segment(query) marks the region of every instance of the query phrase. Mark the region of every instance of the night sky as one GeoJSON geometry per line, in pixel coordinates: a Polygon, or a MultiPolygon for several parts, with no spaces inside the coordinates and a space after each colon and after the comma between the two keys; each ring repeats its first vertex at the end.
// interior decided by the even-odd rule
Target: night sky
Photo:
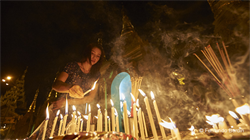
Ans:
{"type": "MultiPolygon", "coordinates": [[[[28,65],[28,70],[26,74],[25,88],[27,104],[29,106],[34,97],[36,89],[40,88],[38,104],[42,104],[45,100],[46,96],[51,89],[52,84],[57,72],[68,62],[76,60],[81,56],[81,52],[86,45],[91,42],[96,41],[102,31],[103,45],[107,59],[111,57],[112,54],[110,50],[113,46],[113,41],[120,36],[122,25],[122,7],[134,26],[135,30],[142,39],[154,43],[157,39],[152,36],[158,25],[167,32],[171,30],[181,24],[186,24],[196,26],[201,26],[204,28],[203,32],[210,34],[213,32],[213,14],[207,1],[187,1],[183,2],[179,1],[175,2],[171,1],[151,2],[150,1],[144,2],[122,2],[118,1],[116,2],[104,1],[100,2],[96,1],[62,2],[35,2],[35,1],[21,2],[13,1],[9,2],[5,1],[1,3],[1,77],[4,78],[8,75],[12,76],[14,81],[22,75],[28,65]],[[160,25],[155,23],[161,23],[160,25]]],[[[1,83],[1,94],[4,94],[6,90],[10,88],[1,83]]]]}

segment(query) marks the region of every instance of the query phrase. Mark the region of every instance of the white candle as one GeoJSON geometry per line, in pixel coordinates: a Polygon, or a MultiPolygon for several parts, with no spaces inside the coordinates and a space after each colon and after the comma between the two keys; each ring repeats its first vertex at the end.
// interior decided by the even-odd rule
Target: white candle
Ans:
{"type": "Polygon", "coordinates": [[[139,89],[139,92],[144,96],[144,100],[146,107],[146,108],[148,115],[151,127],[151,129],[153,133],[154,139],[158,140],[158,137],[154,122],[152,115],[151,110],[148,99],[146,95],[143,91],[139,89]]]}
{"type": "MultiPolygon", "coordinates": [[[[153,105],[157,116],[158,122],[159,124],[161,121],[161,119],[157,104],[156,105],[156,101],[153,93],[151,90],[151,97],[153,101],[153,105]]],[[[163,127],[160,125],[160,129],[162,136],[163,139],[166,139],[166,135],[163,127]]]]}
{"type": "Polygon", "coordinates": [[[59,126],[58,136],[62,135],[59,133],[61,133],[61,129],[63,121],[63,117],[61,113],[60,115],[60,119],[61,118],[59,126]]]}
{"type": "Polygon", "coordinates": [[[142,117],[144,128],[146,138],[147,136],[148,138],[147,128],[145,120],[144,112],[142,110],[142,117]]]}
{"type": "Polygon", "coordinates": [[[132,93],[131,92],[131,96],[132,98],[134,103],[133,104],[133,116],[135,131],[135,136],[137,140],[138,138],[138,125],[137,118],[136,105],[135,99],[132,93]]]}
{"type": "Polygon", "coordinates": [[[103,122],[102,119],[103,121],[103,116],[101,112],[100,117],[100,132],[104,131],[103,130],[103,122]]]}
{"type": "Polygon", "coordinates": [[[119,129],[119,123],[117,110],[115,109],[116,122],[116,132],[120,132],[119,129]]]}
{"type": "Polygon", "coordinates": [[[66,100],[65,111],[65,115],[63,119],[64,119],[63,122],[62,130],[60,134],[63,135],[64,135],[66,125],[67,121],[68,111],[68,104],[67,97],[66,95],[66,100]]]}
{"type": "Polygon", "coordinates": [[[144,140],[145,138],[143,126],[142,116],[141,109],[140,107],[138,113],[138,118],[140,130],[141,138],[142,139],[144,140]]]}
{"type": "Polygon", "coordinates": [[[74,105],[72,107],[73,111],[73,115],[72,120],[73,123],[71,129],[72,127],[71,133],[75,133],[76,123],[76,118],[75,120],[76,113],[76,109],[74,105]]]}
{"type": "Polygon", "coordinates": [[[82,132],[83,126],[83,119],[80,119],[81,124],[80,125],[80,132],[82,132]]]}
{"type": "Polygon", "coordinates": [[[109,128],[109,132],[111,132],[111,129],[110,118],[111,117],[107,116],[108,118],[109,128]]]}
{"type": "Polygon", "coordinates": [[[58,110],[55,118],[53,122],[52,131],[51,129],[50,137],[48,138],[53,138],[53,135],[57,121],[59,113],[60,113],[60,110],[58,110]]]}
{"type": "Polygon", "coordinates": [[[87,123],[86,131],[89,132],[90,131],[90,127],[91,115],[91,107],[89,103],[89,111],[87,123]]]}
{"type": "Polygon", "coordinates": [[[173,139],[176,138],[177,140],[181,140],[180,133],[179,134],[179,129],[177,128],[176,127],[174,122],[173,122],[171,118],[169,118],[171,122],[170,123],[163,120],[162,121],[164,122],[160,122],[160,126],[161,124],[162,126],[171,130],[171,134],[173,139]]]}
{"type": "Polygon", "coordinates": [[[49,114],[48,107],[47,105],[46,112],[46,118],[44,127],[43,131],[42,140],[46,139],[45,138],[46,131],[49,118],[49,114]]]}
{"type": "Polygon", "coordinates": [[[105,132],[108,132],[107,125],[107,110],[105,108],[104,112],[105,110],[104,120],[105,118],[104,122],[105,120],[105,132]]]}
{"type": "Polygon", "coordinates": [[[122,94],[124,102],[123,100],[123,107],[124,121],[125,132],[126,134],[130,134],[129,126],[128,117],[127,109],[127,105],[124,95],[122,94]]]}
{"type": "Polygon", "coordinates": [[[115,120],[114,107],[113,101],[110,99],[111,105],[112,106],[111,109],[111,115],[112,127],[112,131],[115,131],[115,120]]]}
{"type": "Polygon", "coordinates": [[[97,115],[98,113],[97,118],[98,116],[97,123],[97,132],[101,132],[101,113],[100,106],[101,105],[97,104],[98,110],[98,111],[97,115]]]}
{"type": "Polygon", "coordinates": [[[82,114],[78,111],[77,110],[78,115],[79,115],[77,120],[78,122],[77,123],[77,127],[76,131],[78,134],[80,127],[81,115],[82,114]]]}

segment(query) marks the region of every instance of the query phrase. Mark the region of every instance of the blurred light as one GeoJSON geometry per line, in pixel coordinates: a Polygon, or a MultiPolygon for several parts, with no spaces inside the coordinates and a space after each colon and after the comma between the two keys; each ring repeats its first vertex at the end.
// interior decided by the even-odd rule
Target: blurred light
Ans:
{"type": "Polygon", "coordinates": [[[6,85],[9,85],[7,82],[6,85]]]}
{"type": "Polygon", "coordinates": [[[6,80],[4,79],[2,79],[2,82],[6,82],[6,80]]]}
{"type": "Polygon", "coordinates": [[[7,75],[7,80],[9,80],[13,77],[8,76],[7,75]]]}

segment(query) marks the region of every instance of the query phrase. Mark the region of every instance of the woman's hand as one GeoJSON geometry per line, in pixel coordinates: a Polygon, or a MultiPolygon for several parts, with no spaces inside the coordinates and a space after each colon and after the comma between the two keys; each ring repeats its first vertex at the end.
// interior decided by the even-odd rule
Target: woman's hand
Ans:
{"type": "Polygon", "coordinates": [[[73,85],[69,90],[69,96],[76,98],[83,98],[84,96],[84,94],[82,88],[78,85],[73,85]]]}
{"type": "Polygon", "coordinates": [[[64,98],[60,98],[60,99],[52,103],[53,105],[53,109],[51,110],[57,110],[65,106],[66,103],[66,99],[64,98]]]}

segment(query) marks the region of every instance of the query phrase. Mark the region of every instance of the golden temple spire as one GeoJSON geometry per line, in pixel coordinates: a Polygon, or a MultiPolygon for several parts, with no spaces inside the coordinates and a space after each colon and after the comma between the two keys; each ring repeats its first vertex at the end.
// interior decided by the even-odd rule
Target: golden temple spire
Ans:
{"type": "Polygon", "coordinates": [[[124,10],[124,6],[122,12],[123,17],[122,21],[123,19],[123,24],[122,29],[121,36],[125,35],[125,34],[134,32],[134,27],[131,23],[128,17],[125,13],[124,10]]]}
{"type": "Polygon", "coordinates": [[[39,88],[38,90],[37,88],[36,93],[34,97],[33,101],[30,106],[28,112],[31,112],[33,106],[33,112],[35,112],[36,104],[36,100],[39,92],[39,88]]]}

